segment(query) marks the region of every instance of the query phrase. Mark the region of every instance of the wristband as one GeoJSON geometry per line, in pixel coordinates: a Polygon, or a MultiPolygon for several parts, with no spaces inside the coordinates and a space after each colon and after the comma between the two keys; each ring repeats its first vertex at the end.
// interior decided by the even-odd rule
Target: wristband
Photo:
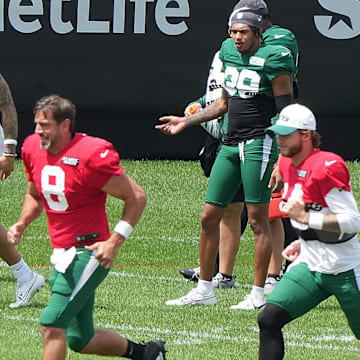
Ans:
{"type": "Polygon", "coordinates": [[[127,239],[133,230],[133,227],[127,222],[123,220],[120,220],[116,225],[114,229],[114,232],[116,232],[122,236],[126,239],[127,239]]]}
{"type": "Polygon", "coordinates": [[[325,215],[321,213],[318,213],[312,212],[310,213],[309,214],[309,227],[314,229],[321,230],[322,230],[323,226],[324,218],[325,215]]]}
{"type": "Polygon", "coordinates": [[[3,156],[8,157],[15,157],[13,158],[17,157],[17,153],[11,153],[5,152],[4,151],[3,156]]]}
{"type": "Polygon", "coordinates": [[[13,139],[5,139],[4,141],[4,145],[13,145],[17,146],[18,143],[17,140],[13,139]]]}

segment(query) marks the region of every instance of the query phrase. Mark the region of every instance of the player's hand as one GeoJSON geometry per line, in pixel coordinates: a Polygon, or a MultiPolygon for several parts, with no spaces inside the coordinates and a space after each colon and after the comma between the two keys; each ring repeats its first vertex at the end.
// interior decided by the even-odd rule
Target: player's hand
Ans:
{"type": "Polygon", "coordinates": [[[309,222],[309,213],[305,211],[305,207],[303,202],[296,200],[289,199],[281,208],[281,211],[297,222],[303,224],[308,224],[309,222]]]}
{"type": "Polygon", "coordinates": [[[0,158],[0,180],[5,180],[11,173],[14,169],[15,158],[14,157],[2,156],[0,158]]]}
{"type": "Polygon", "coordinates": [[[291,243],[283,250],[282,255],[285,259],[291,262],[293,261],[299,256],[301,248],[301,244],[300,240],[296,240],[291,243]]]}
{"type": "Polygon", "coordinates": [[[275,193],[276,193],[280,192],[283,187],[283,179],[281,173],[280,173],[278,164],[276,164],[272,172],[268,186],[270,188],[274,187],[273,188],[272,192],[275,193]]]}
{"type": "Polygon", "coordinates": [[[116,233],[111,235],[109,239],[106,241],[97,242],[91,245],[85,247],[87,250],[92,251],[97,250],[95,257],[104,268],[109,269],[112,265],[117,255],[119,248],[125,240],[122,236],[116,233]]]}
{"type": "Polygon", "coordinates": [[[172,116],[166,116],[159,118],[159,122],[160,121],[165,123],[161,125],[156,125],[155,128],[159,130],[163,133],[167,135],[175,135],[179,133],[185,129],[187,125],[186,121],[186,117],[182,117],[174,116],[170,115],[172,116]]]}
{"type": "Polygon", "coordinates": [[[24,225],[19,223],[16,223],[10,227],[7,233],[7,236],[8,242],[14,245],[18,245],[20,244],[23,233],[25,231],[25,227],[24,225]]]}

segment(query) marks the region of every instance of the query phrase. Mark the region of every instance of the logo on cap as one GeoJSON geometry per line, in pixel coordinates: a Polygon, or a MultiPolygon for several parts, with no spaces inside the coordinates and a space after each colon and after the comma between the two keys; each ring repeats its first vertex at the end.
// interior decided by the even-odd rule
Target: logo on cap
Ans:
{"type": "Polygon", "coordinates": [[[282,121],[286,122],[290,121],[290,117],[282,114],[280,114],[279,119],[278,121],[282,121]]]}

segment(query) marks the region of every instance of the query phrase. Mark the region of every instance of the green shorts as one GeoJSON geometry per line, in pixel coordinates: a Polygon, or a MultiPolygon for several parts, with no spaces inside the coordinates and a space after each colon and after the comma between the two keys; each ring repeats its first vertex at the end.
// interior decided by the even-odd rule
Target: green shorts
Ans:
{"type": "Polygon", "coordinates": [[[51,297],[48,304],[43,311],[40,317],[40,324],[47,327],[64,328],[66,331],[67,341],[76,345],[70,347],[79,352],[94,336],[93,311],[95,296],[95,290],[107,275],[109,270],[102,267],[92,254],[93,253],[82,247],[77,247],[77,254],[65,273],[61,273],[54,269],[52,276],[49,281],[51,288],[51,297]]]}
{"type": "Polygon", "coordinates": [[[336,297],[347,318],[349,325],[357,339],[360,339],[360,274],[360,265],[354,269],[336,275],[330,274],[325,274],[310,271],[308,267],[305,263],[300,263],[286,272],[279,283],[268,298],[267,303],[272,303],[282,308],[288,312],[292,319],[298,318],[312,309],[320,303],[332,295],[336,297]]]}
{"type": "Polygon", "coordinates": [[[271,191],[268,186],[273,168],[278,156],[278,148],[276,142],[272,138],[267,135],[262,139],[255,139],[244,142],[237,145],[223,145],[217,157],[211,172],[206,197],[206,202],[215,206],[222,207],[227,207],[234,197],[241,184],[243,185],[244,195],[246,203],[267,203],[270,201],[271,191]]]}

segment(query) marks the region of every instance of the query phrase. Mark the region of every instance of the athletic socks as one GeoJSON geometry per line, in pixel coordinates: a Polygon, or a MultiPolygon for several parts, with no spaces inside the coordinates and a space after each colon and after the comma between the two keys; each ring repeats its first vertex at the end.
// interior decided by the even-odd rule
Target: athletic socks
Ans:
{"type": "Polygon", "coordinates": [[[32,279],[34,275],[33,271],[31,270],[22,258],[21,259],[18,263],[17,263],[13,265],[9,266],[18,282],[20,285],[32,279]]]}
{"type": "Polygon", "coordinates": [[[202,280],[199,279],[197,287],[198,292],[202,295],[207,295],[212,292],[213,288],[213,286],[212,281],[208,281],[202,280]]]}
{"type": "Polygon", "coordinates": [[[256,299],[263,299],[264,297],[264,288],[262,287],[260,287],[253,285],[251,292],[251,296],[256,299]]]}

